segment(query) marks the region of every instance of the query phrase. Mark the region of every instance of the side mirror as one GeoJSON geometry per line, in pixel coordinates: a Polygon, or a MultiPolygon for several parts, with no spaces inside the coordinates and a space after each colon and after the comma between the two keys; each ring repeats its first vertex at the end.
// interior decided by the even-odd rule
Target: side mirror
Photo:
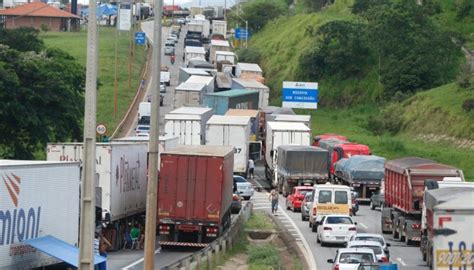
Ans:
{"type": "Polygon", "coordinates": [[[334,260],[333,259],[329,259],[328,258],[327,263],[334,263],[334,260]]]}
{"type": "Polygon", "coordinates": [[[416,200],[415,202],[414,200],[413,207],[414,209],[418,211],[420,210],[420,200],[416,200]]]}

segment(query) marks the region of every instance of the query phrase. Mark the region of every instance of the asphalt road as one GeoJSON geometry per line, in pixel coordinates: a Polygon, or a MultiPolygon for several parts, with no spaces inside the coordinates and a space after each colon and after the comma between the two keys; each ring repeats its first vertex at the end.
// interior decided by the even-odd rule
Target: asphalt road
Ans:
{"type": "MultiPolygon", "coordinates": [[[[318,270],[322,270],[331,269],[332,265],[327,263],[327,259],[334,259],[337,250],[340,246],[321,247],[321,245],[316,243],[316,234],[311,232],[308,221],[302,221],[300,212],[295,213],[290,210],[284,209],[285,203],[285,198],[280,195],[278,218],[286,229],[294,236],[297,241],[306,242],[311,250],[313,256],[318,270]]],[[[399,269],[422,270],[429,269],[422,260],[421,254],[419,248],[415,246],[407,246],[403,243],[397,241],[393,241],[391,235],[384,235],[386,240],[391,244],[390,251],[390,260],[398,264],[399,269]]],[[[357,223],[357,232],[377,233],[381,235],[380,225],[381,213],[379,209],[371,210],[368,205],[361,205],[359,210],[354,218],[357,223]]],[[[264,211],[271,212],[270,205],[266,191],[257,193],[254,199],[254,209],[264,211]]],[[[258,164],[256,170],[255,184],[263,187],[264,189],[269,187],[268,183],[264,180],[264,175],[263,165],[258,164]]]]}

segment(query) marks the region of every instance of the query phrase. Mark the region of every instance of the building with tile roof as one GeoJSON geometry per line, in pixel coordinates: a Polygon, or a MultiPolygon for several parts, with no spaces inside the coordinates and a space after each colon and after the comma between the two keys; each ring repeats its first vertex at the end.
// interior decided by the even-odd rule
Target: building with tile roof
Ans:
{"type": "Polygon", "coordinates": [[[11,29],[22,27],[32,27],[37,29],[41,29],[42,25],[52,31],[69,31],[75,25],[79,25],[80,17],[42,2],[33,2],[27,4],[21,5],[13,8],[0,10],[0,26],[4,28],[11,29]]]}

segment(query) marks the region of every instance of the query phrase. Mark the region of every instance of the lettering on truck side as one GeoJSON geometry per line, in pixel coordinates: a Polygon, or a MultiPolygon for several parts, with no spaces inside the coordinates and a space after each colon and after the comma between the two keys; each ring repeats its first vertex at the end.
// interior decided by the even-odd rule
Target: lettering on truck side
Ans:
{"type": "Polygon", "coordinates": [[[127,192],[141,189],[139,181],[139,176],[140,160],[138,159],[136,166],[130,166],[130,164],[126,159],[125,161],[125,156],[122,156],[119,163],[116,168],[116,183],[120,183],[120,192],[127,192]]]}
{"type": "Polygon", "coordinates": [[[461,241],[456,245],[451,241],[448,242],[449,250],[436,250],[435,258],[436,262],[437,269],[447,269],[451,270],[456,269],[463,269],[467,270],[469,269],[474,270],[474,252],[473,254],[474,247],[474,243],[471,243],[470,249],[464,241],[461,241]]]}

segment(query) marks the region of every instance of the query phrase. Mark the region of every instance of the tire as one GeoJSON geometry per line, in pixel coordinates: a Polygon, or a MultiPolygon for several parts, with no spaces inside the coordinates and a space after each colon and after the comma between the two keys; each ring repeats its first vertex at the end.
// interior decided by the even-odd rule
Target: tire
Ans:
{"type": "Polygon", "coordinates": [[[375,210],[375,206],[372,201],[371,199],[370,204],[370,208],[371,210],[375,210]]]}
{"type": "Polygon", "coordinates": [[[290,207],[288,203],[288,200],[286,200],[286,209],[289,210],[290,210],[290,207]]]}
{"type": "Polygon", "coordinates": [[[311,224],[311,231],[313,232],[317,232],[317,228],[316,224],[312,223],[314,224],[311,224]]]}
{"type": "Polygon", "coordinates": [[[317,243],[321,243],[321,242],[318,236],[316,237],[317,243]]]}
{"type": "Polygon", "coordinates": [[[304,216],[302,214],[301,216],[301,220],[304,221],[306,220],[304,216]]]}
{"type": "Polygon", "coordinates": [[[250,200],[251,197],[249,196],[244,196],[244,198],[243,196],[244,200],[250,200]]]}

